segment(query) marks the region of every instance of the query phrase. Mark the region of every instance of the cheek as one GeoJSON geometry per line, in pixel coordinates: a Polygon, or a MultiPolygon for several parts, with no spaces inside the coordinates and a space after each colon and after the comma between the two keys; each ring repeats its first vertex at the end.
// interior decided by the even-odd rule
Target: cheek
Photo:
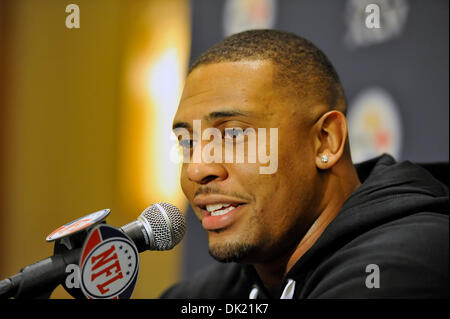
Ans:
{"type": "Polygon", "coordinates": [[[309,207],[304,203],[310,203],[314,179],[316,169],[314,159],[308,151],[299,151],[299,144],[294,148],[286,148],[280,149],[279,167],[277,172],[272,175],[266,175],[260,179],[260,185],[257,187],[261,188],[260,204],[264,210],[265,218],[270,222],[272,235],[276,236],[284,232],[297,222],[297,220],[303,216],[308,214],[309,207]]]}
{"type": "Polygon", "coordinates": [[[261,174],[259,174],[259,164],[251,163],[240,163],[236,164],[230,164],[226,165],[229,173],[229,181],[231,188],[238,188],[242,187],[244,192],[249,194],[256,195],[257,190],[262,184],[261,178],[261,174]]]}
{"type": "Polygon", "coordinates": [[[278,198],[280,194],[281,184],[282,181],[278,172],[274,174],[260,174],[260,165],[256,164],[242,164],[234,166],[234,175],[236,179],[239,179],[238,183],[242,186],[243,190],[253,198],[253,211],[252,215],[255,215],[259,220],[259,224],[266,222],[266,217],[269,217],[274,212],[278,211],[281,206],[283,201],[278,198]]]}
{"type": "Polygon", "coordinates": [[[304,134],[296,138],[287,139],[282,143],[280,143],[279,149],[279,170],[280,174],[287,178],[288,182],[291,186],[291,190],[295,194],[296,191],[300,191],[306,187],[308,187],[308,184],[316,171],[314,149],[313,143],[310,143],[310,138],[304,134]]]}

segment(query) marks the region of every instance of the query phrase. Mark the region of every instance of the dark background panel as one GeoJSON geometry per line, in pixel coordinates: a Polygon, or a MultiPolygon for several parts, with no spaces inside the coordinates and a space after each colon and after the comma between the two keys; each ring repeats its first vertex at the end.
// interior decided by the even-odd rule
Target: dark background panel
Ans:
{"type": "MultiPolygon", "coordinates": [[[[402,125],[399,129],[403,136],[398,160],[407,160],[423,162],[448,161],[449,157],[449,20],[448,1],[443,0],[423,1],[372,1],[383,6],[407,6],[406,20],[400,33],[383,42],[359,47],[350,47],[345,40],[353,16],[349,12],[350,1],[323,0],[319,1],[276,1],[276,16],[274,28],[293,32],[310,40],[325,52],[339,73],[351,108],[352,102],[360,92],[369,87],[380,87],[387,91],[393,98],[400,114],[402,125]]],[[[223,11],[226,1],[192,0],[192,37],[191,62],[209,47],[224,38],[223,23],[223,11]]],[[[183,276],[188,277],[208,264],[215,262],[207,253],[207,239],[205,233],[191,209],[188,213],[188,229],[185,241],[183,276]]]]}

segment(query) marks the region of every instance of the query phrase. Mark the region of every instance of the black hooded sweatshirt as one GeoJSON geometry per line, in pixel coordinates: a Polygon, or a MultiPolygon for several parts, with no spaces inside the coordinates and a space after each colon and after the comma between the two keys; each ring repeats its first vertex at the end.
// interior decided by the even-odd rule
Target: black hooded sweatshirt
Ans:
{"type": "Polygon", "coordinates": [[[253,266],[234,263],[222,264],[218,263],[200,272],[194,277],[174,285],[162,294],[161,298],[295,298],[449,298],[449,189],[424,168],[407,161],[398,163],[389,155],[384,155],[355,166],[362,184],[345,202],[339,213],[314,244],[289,271],[280,285],[267,289],[260,280],[253,266]]]}

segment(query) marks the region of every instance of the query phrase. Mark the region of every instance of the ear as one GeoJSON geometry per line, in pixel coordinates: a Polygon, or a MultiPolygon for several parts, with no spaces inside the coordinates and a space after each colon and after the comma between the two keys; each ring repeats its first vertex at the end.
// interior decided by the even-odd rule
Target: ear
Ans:
{"type": "Polygon", "coordinates": [[[333,167],[340,159],[343,155],[347,138],[348,129],[345,115],[338,111],[334,110],[326,113],[316,122],[314,131],[316,135],[314,139],[315,143],[315,163],[318,168],[324,170],[333,167]]]}

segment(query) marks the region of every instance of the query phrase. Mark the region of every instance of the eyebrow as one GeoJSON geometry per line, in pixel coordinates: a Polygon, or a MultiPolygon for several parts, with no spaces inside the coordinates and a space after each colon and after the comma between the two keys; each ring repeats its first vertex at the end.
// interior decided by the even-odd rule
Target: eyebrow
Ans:
{"type": "MultiPolygon", "coordinates": [[[[204,119],[205,121],[210,122],[217,119],[235,117],[247,117],[256,116],[256,113],[248,111],[234,110],[226,110],[222,111],[218,111],[212,112],[205,116],[204,119]]],[[[191,127],[190,123],[184,122],[177,122],[173,124],[172,130],[175,130],[179,128],[183,128],[190,129],[191,127]]]]}
{"type": "Polygon", "coordinates": [[[222,118],[235,117],[246,117],[255,116],[255,113],[247,111],[233,110],[228,110],[224,111],[220,111],[212,112],[203,118],[207,121],[211,121],[222,118]]]}
{"type": "Polygon", "coordinates": [[[185,122],[177,122],[176,124],[175,122],[172,128],[173,131],[177,130],[175,129],[183,128],[190,129],[191,127],[191,125],[189,123],[185,122]]]}

